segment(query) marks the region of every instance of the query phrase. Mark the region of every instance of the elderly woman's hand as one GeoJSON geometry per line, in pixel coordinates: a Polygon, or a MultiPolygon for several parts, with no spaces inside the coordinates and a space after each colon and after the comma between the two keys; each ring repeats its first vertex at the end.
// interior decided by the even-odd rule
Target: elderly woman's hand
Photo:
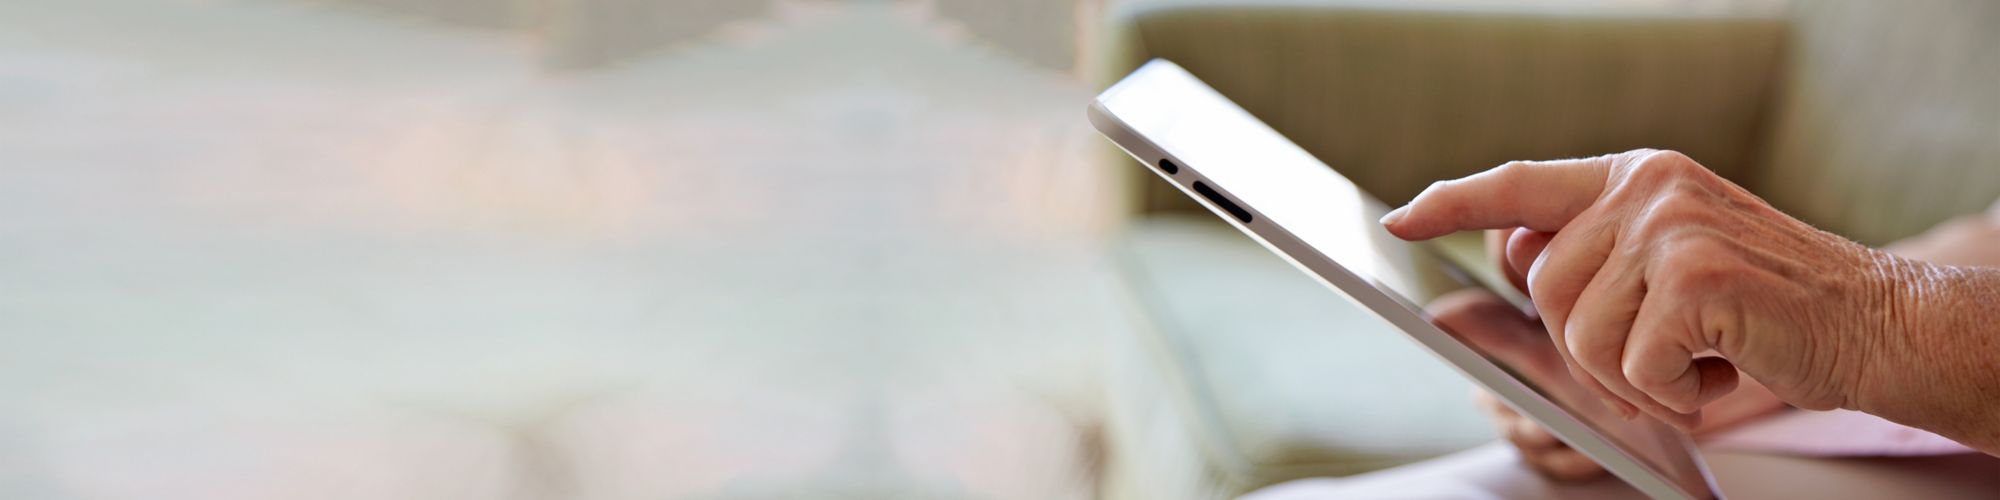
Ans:
{"type": "Polygon", "coordinates": [[[1383,219],[1389,230],[1404,239],[1427,239],[1462,230],[1519,228],[1508,248],[1509,259],[1528,262],[1527,284],[1550,334],[1573,376],[1627,417],[1642,411],[1688,429],[1699,421],[1699,409],[1734,389],[1739,368],[1787,402],[1807,409],[1853,408],[1933,430],[1991,451],[2000,443],[2000,423],[1991,418],[1996,388],[1977,384],[2000,379],[1991,359],[1934,359],[1959,347],[1993,348],[1993,337],[1972,338],[1980,329],[1962,321],[1915,324],[1918,316],[1943,302],[1990,305],[2000,300],[2000,289],[1971,290],[2000,280],[1952,281],[1959,270],[1899,258],[1815,229],[1776,210],[1763,201],[1676,152],[1644,150],[1603,157],[1549,162],[1515,162],[1465,179],[1439,183],[1383,219]],[[1918,367],[1927,364],[1972,373],[1939,375],[1918,367]],[[1971,391],[1953,398],[1911,391],[1971,391]],[[1958,330],[1918,336],[1920,328],[1958,330]]]}

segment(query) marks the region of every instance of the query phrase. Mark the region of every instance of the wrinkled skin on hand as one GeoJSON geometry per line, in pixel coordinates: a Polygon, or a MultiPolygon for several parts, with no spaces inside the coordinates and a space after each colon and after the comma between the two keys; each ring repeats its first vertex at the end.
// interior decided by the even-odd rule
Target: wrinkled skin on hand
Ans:
{"type": "Polygon", "coordinates": [[[1932,430],[1991,452],[2000,446],[2000,427],[1981,388],[2000,378],[1991,361],[1991,318],[2000,319],[2000,275],[1903,259],[1809,227],[1676,152],[1641,150],[1611,156],[1548,162],[1516,162],[1463,179],[1439,183],[1383,219],[1389,231],[1406,239],[1427,239],[1463,230],[1520,228],[1508,244],[1508,259],[1527,269],[1525,281],[1551,338],[1572,376],[1626,417],[1642,411],[1689,430],[1697,426],[1702,408],[1735,390],[1739,372],[1758,380],[1782,401],[1808,409],[1852,408],[1932,430]]]}
{"type": "Polygon", "coordinates": [[[1482,228],[1525,227],[1542,241],[1510,242],[1509,256],[1535,255],[1526,280],[1544,322],[1574,375],[1627,416],[1640,410],[1687,429],[1696,425],[1698,409],[1735,389],[1739,366],[1789,403],[1814,410],[1846,405],[1893,314],[1884,282],[1884,258],[1875,251],[1796,221],[1680,154],[1646,150],[1597,159],[1554,162],[1516,162],[1468,179],[1437,184],[1413,201],[1388,228],[1399,236],[1418,240],[1460,230],[1468,220],[1482,228]],[[1588,193],[1582,196],[1561,196],[1562,191],[1588,193]],[[1710,350],[1722,357],[1697,357],[1710,350]]]}

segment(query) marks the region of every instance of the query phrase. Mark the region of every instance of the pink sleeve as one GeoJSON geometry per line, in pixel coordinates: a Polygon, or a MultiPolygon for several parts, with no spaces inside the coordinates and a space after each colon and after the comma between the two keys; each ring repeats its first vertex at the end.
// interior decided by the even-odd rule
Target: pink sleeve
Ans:
{"type": "Polygon", "coordinates": [[[1932,433],[1894,423],[1868,414],[1845,410],[1825,411],[1789,410],[1701,438],[1702,448],[1709,449],[1823,457],[1879,457],[1944,455],[1977,452],[1971,448],[1932,433]]]}

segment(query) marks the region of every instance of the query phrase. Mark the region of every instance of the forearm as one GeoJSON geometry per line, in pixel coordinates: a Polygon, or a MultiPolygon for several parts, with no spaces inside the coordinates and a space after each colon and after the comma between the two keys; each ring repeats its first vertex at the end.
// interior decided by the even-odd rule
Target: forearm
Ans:
{"type": "Polygon", "coordinates": [[[1850,404],[1852,408],[1945,436],[1990,454],[2000,455],[2000,268],[1947,266],[1898,259],[1891,264],[1897,296],[1890,316],[1894,321],[1879,344],[1873,347],[1850,404]]]}

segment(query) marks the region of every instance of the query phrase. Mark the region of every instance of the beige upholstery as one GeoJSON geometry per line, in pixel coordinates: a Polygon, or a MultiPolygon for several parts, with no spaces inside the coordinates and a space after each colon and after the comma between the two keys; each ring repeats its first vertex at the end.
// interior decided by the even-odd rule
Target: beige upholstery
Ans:
{"type": "Polygon", "coordinates": [[[1777,117],[1771,160],[1752,179],[1753,188],[1782,209],[1818,226],[1876,246],[1917,233],[1951,216],[1978,211],[2000,197],[2000,28],[2000,3],[1978,0],[1890,2],[1846,0],[1802,2],[1797,13],[1785,93],[1773,107],[1777,117]]]}
{"type": "MultiPolygon", "coordinates": [[[[1434,181],[1464,175],[1508,160],[1593,155],[1641,147],[1680,149],[1811,223],[1874,245],[1915,233],[1947,217],[1979,210],[2000,196],[2000,29],[2000,4],[1974,0],[1895,2],[1848,0],[1804,2],[1796,12],[1669,14],[1630,9],[1582,11],[1534,7],[1472,11],[1377,3],[1178,0],[1169,5],[1141,2],[1112,9],[1097,75],[1108,82],[1153,56],[1177,61],[1376,195],[1396,203],[1434,181]]],[[[1343,301],[1327,298],[1247,239],[1217,224],[1208,230],[1165,213],[1194,205],[1122,156],[1107,166],[1132,172],[1146,218],[1130,230],[1122,259],[1153,328],[1113,349],[1112,461],[1106,491],[1121,498],[1222,498],[1301,474],[1340,474],[1402,461],[1471,442],[1484,430],[1476,418],[1445,418],[1466,387],[1405,345],[1373,342],[1385,333],[1343,301]],[[1356,389],[1356,372],[1399,384],[1393,397],[1356,389]],[[1411,429],[1432,430],[1438,439],[1401,438],[1411,429]]]]}
{"type": "MultiPolygon", "coordinates": [[[[1173,59],[1382,199],[1404,201],[1435,180],[1459,176],[1513,159],[1569,157],[1644,147],[1678,148],[1730,177],[1738,177],[1755,155],[1777,70],[1784,24],[1779,19],[1759,16],[1668,17],[1623,11],[1558,15],[1314,6],[1226,7],[1178,6],[1157,8],[1128,7],[1116,31],[1105,75],[1121,75],[1154,56],[1173,59]]],[[[1185,204],[1182,196],[1158,183],[1144,183],[1148,208],[1185,204]]]]}

